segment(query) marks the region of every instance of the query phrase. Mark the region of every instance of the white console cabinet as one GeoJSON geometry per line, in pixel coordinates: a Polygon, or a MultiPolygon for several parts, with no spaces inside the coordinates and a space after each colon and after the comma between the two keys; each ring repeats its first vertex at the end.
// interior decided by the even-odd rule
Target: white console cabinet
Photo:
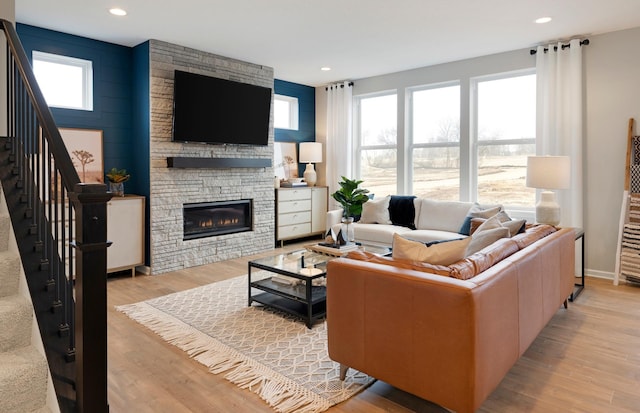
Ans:
{"type": "Polygon", "coordinates": [[[144,263],[145,237],[145,197],[136,195],[126,195],[122,197],[114,197],[107,203],[107,239],[113,243],[107,250],[107,273],[130,269],[132,274],[135,275],[135,267],[144,263]]]}
{"type": "Polygon", "coordinates": [[[298,188],[276,188],[276,241],[280,241],[281,245],[287,240],[306,237],[317,234],[323,234],[325,230],[325,226],[328,200],[328,187],[300,187],[298,188]]]}

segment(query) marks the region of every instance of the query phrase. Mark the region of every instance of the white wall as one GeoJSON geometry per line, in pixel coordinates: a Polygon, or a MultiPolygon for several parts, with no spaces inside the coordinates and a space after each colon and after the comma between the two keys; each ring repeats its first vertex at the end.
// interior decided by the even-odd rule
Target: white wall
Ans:
{"type": "MultiPolygon", "coordinates": [[[[7,101],[6,78],[7,74],[6,69],[6,55],[7,47],[4,32],[0,30],[0,78],[1,82],[0,91],[0,136],[7,136],[7,101]]],[[[14,0],[0,0],[0,18],[10,21],[15,25],[15,4],[14,0]]]]}
{"type": "MultiPolygon", "coordinates": [[[[586,120],[585,207],[586,262],[589,274],[608,277],[613,277],[616,260],[616,248],[618,240],[618,227],[624,182],[624,175],[627,140],[627,124],[630,117],[640,122],[640,54],[637,49],[640,42],[640,28],[637,28],[590,37],[591,44],[585,49],[585,116],[586,120]]],[[[636,126],[635,135],[640,130],[636,126]]]]}
{"type": "MultiPolygon", "coordinates": [[[[615,268],[619,218],[624,180],[624,167],[626,148],[626,129],[629,116],[640,120],[640,55],[637,51],[637,45],[640,41],[640,28],[589,37],[590,45],[583,47],[585,79],[585,165],[585,203],[586,273],[590,275],[612,278],[615,268]]],[[[353,94],[357,95],[392,89],[398,89],[398,102],[404,102],[404,87],[435,83],[459,79],[462,87],[461,102],[468,102],[469,78],[474,77],[535,67],[535,57],[529,54],[529,48],[515,51],[433,66],[368,78],[354,80],[353,94]]],[[[316,90],[316,119],[317,139],[326,143],[326,90],[319,86],[316,90]]],[[[461,122],[461,133],[468,133],[469,125],[466,121],[461,122]]],[[[404,126],[401,121],[398,126],[398,137],[404,135],[404,126]]],[[[404,108],[401,104],[397,119],[404,119],[404,108]]],[[[330,165],[322,164],[318,171],[321,176],[330,165]]],[[[463,104],[461,120],[469,119],[464,112],[469,108],[463,104]]],[[[461,161],[468,155],[463,153],[461,161]]]]}

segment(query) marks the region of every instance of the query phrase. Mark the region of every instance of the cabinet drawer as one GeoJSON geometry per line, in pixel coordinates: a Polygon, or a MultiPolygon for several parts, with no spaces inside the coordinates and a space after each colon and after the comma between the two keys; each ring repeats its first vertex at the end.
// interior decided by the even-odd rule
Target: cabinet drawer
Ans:
{"type": "Polygon", "coordinates": [[[305,188],[303,189],[278,189],[278,201],[282,201],[301,200],[306,199],[311,200],[311,188],[305,188]]]}
{"type": "Polygon", "coordinates": [[[309,234],[311,229],[311,222],[293,225],[278,226],[278,239],[283,239],[294,238],[304,236],[309,234]]]}
{"type": "Polygon", "coordinates": [[[296,200],[283,202],[279,202],[277,209],[279,214],[286,213],[301,211],[311,211],[311,199],[307,200],[296,200]]]}
{"type": "Polygon", "coordinates": [[[283,214],[278,214],[278,227],[302,223],[311,223],[311,211],[305,211],[303,212],[298,212],[283,214]]]}

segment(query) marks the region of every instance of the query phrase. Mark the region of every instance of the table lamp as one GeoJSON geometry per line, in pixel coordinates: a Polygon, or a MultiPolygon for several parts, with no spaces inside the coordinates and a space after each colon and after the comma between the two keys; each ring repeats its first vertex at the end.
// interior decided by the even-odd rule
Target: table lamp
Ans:
{"type": "Polygon", "coordinates": [[[561,212],[559,204],[557,202],[554,190],[570,188],[570,158],[567,156],[529,156],[527,159],[527,167],[526,186],[539,189],[542,189],[540,200],[536,205],[536,222],[556,226],[560,223],[561,212]]]}
{"type": "Polygon", "coordinates": [[[307,165],[303,175],[304,179],[308,186],[315,186],[317,179],[317,175],[314,167],[314,163],[322,162],[322,143],[318,142],[302,142],[300,145],[300,162],[307,163],[307,165]]]}

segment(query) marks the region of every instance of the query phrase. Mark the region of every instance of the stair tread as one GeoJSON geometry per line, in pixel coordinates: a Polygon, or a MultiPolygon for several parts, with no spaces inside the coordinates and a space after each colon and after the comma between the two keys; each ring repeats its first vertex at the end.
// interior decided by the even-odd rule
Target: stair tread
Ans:
{"type": "Polygon", "coordinates": [[[0,353],[0,387],[0,411],[33,411],[43,408],[46,402],[48,366],[44,356],[30,345],[7,352],[0,353]]]}
{"type": "Polygon", "coordinates": [[[19,288],[19,280],[21,275],[20,268],[21,263],[19,254],[14,251],[0,251],[0,297],[10,296],[17,293],[19,288]]]}
{"type": "Polygon", "coordinates": [[[31,342],[33,315],[31,304],[27,298],[19,295],[0,298],[0,331],[3,331],[0,335],[0,351],[7,351],[12,349],[26,346],[31,342]]]}

